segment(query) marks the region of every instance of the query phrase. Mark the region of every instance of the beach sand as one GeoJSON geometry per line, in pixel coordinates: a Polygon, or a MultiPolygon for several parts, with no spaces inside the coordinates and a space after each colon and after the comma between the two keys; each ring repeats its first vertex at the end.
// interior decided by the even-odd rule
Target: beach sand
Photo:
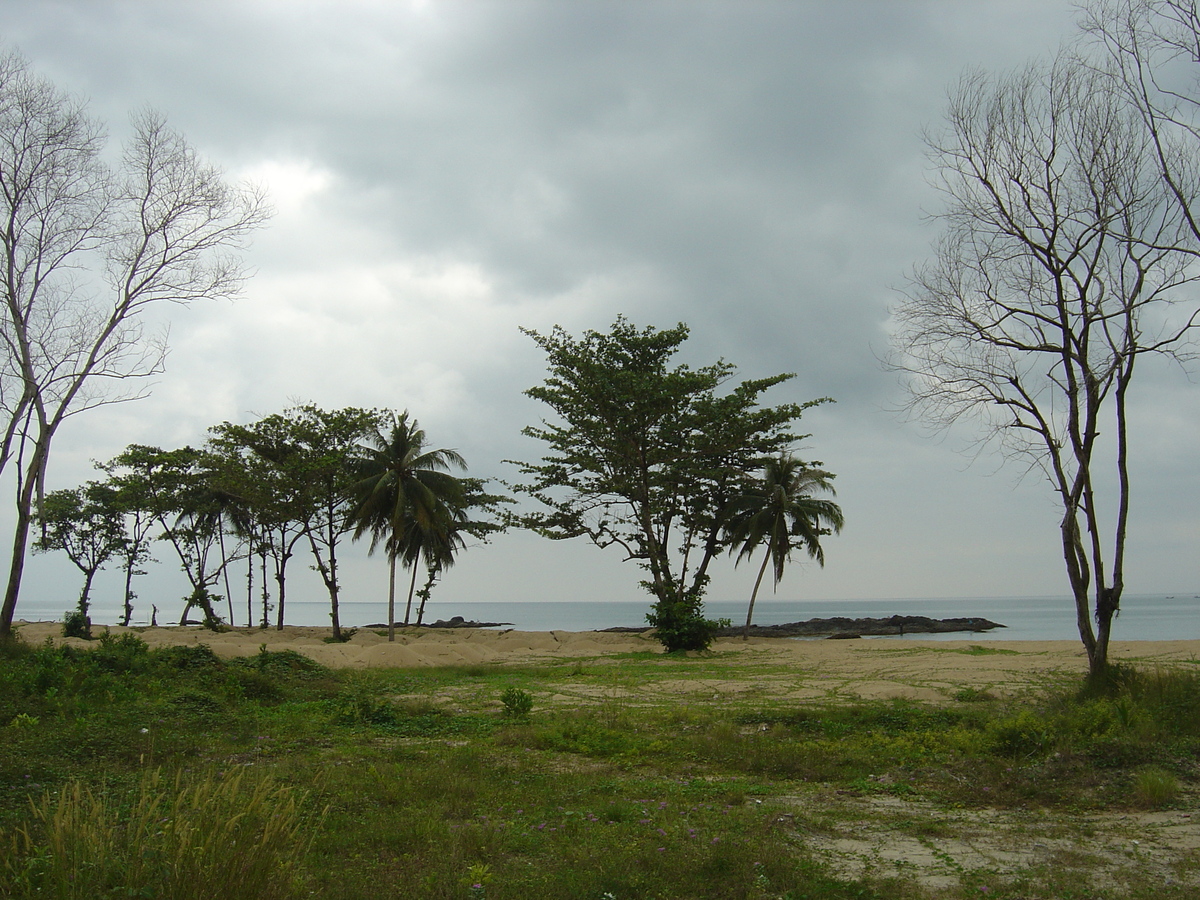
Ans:
{"type": "MultiPolygon", "coordinates": [[[[804,699],[844,697],[947,700],[964,689],[986,690],[995,695],[1010,695],[1050,680],[1078,680],[1087,670],[1083,645],[1074,641],[923,641],[915,639],[803,640],[780,638],[721,638],[705,656],[730,668],[729,678],[713,677],[711,668],[700,678],[673,679],[668,675],[646,688],[659,695],[694,695],[694,700],[751,690],[760,695],[804,699]],[[752,678],[746,667],[763,670],[752,678]]],[[[282,631],[240,628],[217,634],[200,627],[110,628],[113,635],[134,632],[151,647],[204,643],[224,657],[254,655],[264,646],[271,651],[291,649],[331,668],[420,667],[496,664],[527,665],[576,660],[592,665],[619,665],[622,653],[661,653],[660,645],[648,634],[550,631],[530,632],[507,629],[398,629],[394,643],[374,631],[359,629],[347,643],[326,643],[330,628],[287,626],[282,631]]],[[[1150,667],[1200,661],[1200,641],[1112,642],[1109,660],[1150,667]]],[[[87,647],[89,642],[61,637],[61,623],[20,623],[14,625],[26,642],[37,645],[47,640],[87,647]]]]}

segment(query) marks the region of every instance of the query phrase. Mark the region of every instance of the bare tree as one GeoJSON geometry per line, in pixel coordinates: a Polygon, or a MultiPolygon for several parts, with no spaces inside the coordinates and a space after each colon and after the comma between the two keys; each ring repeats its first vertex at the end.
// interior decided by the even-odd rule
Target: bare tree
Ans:
{"type": "Polygon", "coordinates": [[[1091,44],[1080,59],[1111,77],[1141,118],[1148,133],[1153,156],[1192,233],[1200,240],[1200,210],[1192,210],[1193,198],[1187,191],[1186,176],[1200,139],[1200,12],[1196,0],[1090,0],[1082,5],[1081,28],[1091,44]]]}
{"type": "Polygon", "coordinates": [[[1113,615],[1120,609],[1130,497],[1128,409],[1136,362],[1145,354],[1184,359],[1190,333],[1197,323],[1194,304],[1184,304],[1181,289],[1195,280],[1197,245],[1187,214],[1200,185],[1194,156],[1176,155],[1171,183],[1163,179],[1151,133],[1119,82],[1096,67],[1066,57],[1005,75],[967,74],[952,94],[944,132],[926,138],[947,208],[938,217],[946,228],[931,260],[914,272],[907,299],[895,312],[894,365],[904,375],[913,411],[938,428],[971,418],[979,427],[977,449],[996,444],[1007,456],[1045,474],[1061,500],[1061,543],[1080,633],[1094,676],[1105,671],[1113,615]]]}
{"type": "Polygon", "coordinates": [[[237,250],[268,213],[262,196],[256,190],[231,186],[153,111],[134,115],[132,133],[119,166],[104,163],[105,132],[80,102],[32,72],[22,56],[11,54],[0,58],[0,332],[0,475],[10,466],[15,471],[16,515],[7,587],[0,613],[0,637],[9,633],[18,597],[34,508],[42,493],[53,438],[66,417],[104,405],[145,396],[144,377],[161,372],[166,348],[163,336],[147,333],[142,316],[147,307],[164,301],[185,304],[196,299],[230,297],[238,292],[243,278],[237,250]]]}

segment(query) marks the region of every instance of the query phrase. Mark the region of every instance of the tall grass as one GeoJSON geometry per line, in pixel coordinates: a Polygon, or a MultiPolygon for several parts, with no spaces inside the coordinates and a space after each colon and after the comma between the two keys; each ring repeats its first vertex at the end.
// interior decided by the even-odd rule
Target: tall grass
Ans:
{"type": "Polygon", "coordinates": [[[264,779],[249,779],[240,771],[226,778],[211,774],[188,784],[181,774],[169,780],[156,769],[144,775],[130,800],[111,790],[93,790],[76,780],[32,805],[31,820],[0,837],[5,859],[0,864],[0,895],[13,898],[52,897],[58,900],[95,900],[108,897],[152,897],[176,900],[282,900],[303,895],[300,864],[307,851],[312,832],[305,833],[309,817],[302,811],[304,795],[264,779]]]}

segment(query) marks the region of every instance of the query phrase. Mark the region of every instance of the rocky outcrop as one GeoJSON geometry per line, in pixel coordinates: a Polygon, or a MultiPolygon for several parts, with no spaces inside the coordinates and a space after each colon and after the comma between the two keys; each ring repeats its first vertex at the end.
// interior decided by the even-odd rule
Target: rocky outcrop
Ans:
{"type": "MultiPolygon", "coordinates": [[[[804,637],[819,637],[872,636],[969,632],[982,632],[1006,626],[980,617],[965,617],[938,619],[921,616],[896,616],[885,618],[857,618],[837,617],[812,619],[802,622],[773,625],[752,625],[748,633],[753,636],[804,637]]],[[[745,626],[732,626],[718,631],[721,636],[742,635],[745,626]]]]}
{"type": "MultiPolygon", "coordinates": [[[[752,637],[824,637],[840,639],[867,636],[969,632],[981,632],[1006,626],[980,617],[966,617],[937,619],[921,616],[897,616],[886,618],[850,618],[844,617],[816,618],[801,622],[772,625],[752,625],[748,631],[752,637]]],[[[739,625],[721,629],[716,633],[720,636],[741,636],[745,627],[739,625]]],[[[601,630],[608,632],[639,633],[651,630],[647,627],[620,627],[601,630]]]]}

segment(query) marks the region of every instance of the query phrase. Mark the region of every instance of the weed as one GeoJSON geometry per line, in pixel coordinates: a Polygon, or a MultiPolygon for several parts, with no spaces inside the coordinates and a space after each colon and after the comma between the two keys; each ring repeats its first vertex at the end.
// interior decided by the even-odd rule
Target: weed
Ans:
{"type": "Polygon", "coordinates": [[[1159,809],[1170,805],[1177,799],[1180,789],[1178,779],[1171,773],[1159,767],[1146,767],[1135,774],[1133,784],[1134,798],[1138,805],[1153,809],[1159,809]]]}
{"type": "Polygon", "coordinates": [[[980,645],[971,645],[965,649],[954,648],[948,651],[973,656],[1000,655],[1019,655],[1018,651],[1006,648],[992,647],[980,645]]]}
{"type": "MultiPolygon", "coordinates": [[[[56,856],[48,829],[65,798],[136,830],[144,763],[208,771],[201,759],[243,774],[243,801],[260,781],[310,787],[328,808],[288,863],[309,896],[353,900],[395,895],[422,900],[480,895],[495,900],[571,897],[784,897],[835,900],[932,896],[915,882],[874,873],[857,882],[823,867],[804,838],[805,831],[853,828],[843,802],[897,810],[919,796],[923,806],[1095,810],[1169,804],[1182,792],[1200,743],[1189,718],[1200,718],[1195,681],[1174,672],[1124,672],[1106,693],[1051,692],[938,705],[899,701],[807,702],[728,692],[717,702],[658,702],[646,685],[665,679],[751,679],[776,673],[767,665],[729,667],[722,659],[639,654],[588,664],[588,700],[574,710],[561,702],[503,722],[495,711],[498,694],[579,684],[579,665],[477,666],[338,673],[286,652],[222,660],[205,647],[155,651],[134,636],[100,637],[90,648],[5,645],[0,678],[0,896],[75,896],[49,887],[50,872],[73,866],[73,880],[96,897],[177,896],[167,887],[134,887],[120,872],[136,870],[132,840],[109,852],[56,856]],[[807,826],[779,815],[783,797],[805,797],[807,826]],[[461,881],[473,866],[486,865],[491,878],[461,881]]],[[[1022,872],[1008,886],[988,881],[991,896],[1091,897],[1062,871],[1022,872]]],[[[957,812],[934,825],[914,824],[914,814],[896,812],[899,830],[932,842],[958,834],[957,812]]],[[[1189,894],[1156,891],[1151,871],[1119,897],[1176,900],[1189,894]]],[[[156,791],[160,810],[176,801],[170,777],[156,791]]],[[[141,842],[163,863],[167,836],[141,842]]],[[[1062,834],[1084,835],[1084,822],[1063,816],[1062,834]]],[[[226,804],[221,822],[230,823],[241,810],[226,804]]],[[[205,815],[189,806],[184,818],[198,823],[205,815]]],[[[968,878],[954,896],[976,895],[968,878]]],[[[280,875],[279,892],[301,889],[280,875]]],[[[184,777],[184,791],[206,778],[184,777]]],[[[189,837],[204,847],[209,832],[189,837]]],[[[273,895],[244,888],[239,896],[273,895]]]]}
{"type": "Polygon", "coordinates": [[[379,726],[395,724],[397,717],[395,708],[392,703],[375,695],[362,683],[353,683],[334,700],[335,716],[339,723],[350,725],[374,725],[379,726]]]}
{"type": "Polygon", "coordinates": [[[1052,733],[1044,717],[1033,711],[1025,709],[1015,715],[989,722],[986,729],[993,751],[1002,757],[1011,758],[1030,758],[1040,756],[1047,753],[1052,743],[1052,733]]]}
{"type": "Polygon", "coordinates": [[[501,701],[504,707],[505,715],[516,718],[526,717],[531,713],[533,706],[533,698],[531,694],[514,686],[509,686],[501,695],[501,701]]]}

